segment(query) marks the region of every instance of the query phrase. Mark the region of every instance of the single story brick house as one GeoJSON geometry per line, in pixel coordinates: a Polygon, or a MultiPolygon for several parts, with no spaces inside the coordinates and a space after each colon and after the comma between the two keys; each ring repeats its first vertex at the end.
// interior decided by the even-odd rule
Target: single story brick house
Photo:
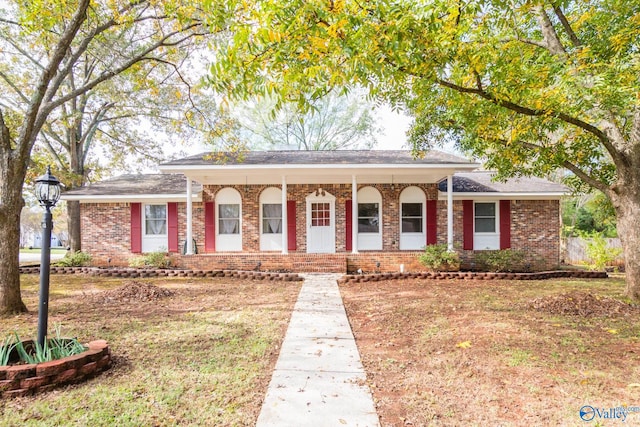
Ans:
{"type": "Polygon", "coordinates": [[[121,176],[65,193],[62,199],[79,201],[81,205],[82,249],[92,254],[97,264],[125,265],[136,254],[161,250],[170,252],[175,265],[188,268],[352,272],[361,269],[366,272],[413,271],[424,270],[416,258],[427,244],[444,243],[459,251],[466,267],[473,267],[475,254],[480,251],[510,248],[526,251],[530,269],[550,269],[558,266],[560,257],[560,199],[566,192],[565,186],[536,178],[513,179],[502,183],[492,181],[492,172],[478,170],[479,164],[457,156],[437,151],[430,151],[420,158],[414,158],[409,151],[255,151],[231,155],[202,154],[160,164],[160,174],[121,176]]]}

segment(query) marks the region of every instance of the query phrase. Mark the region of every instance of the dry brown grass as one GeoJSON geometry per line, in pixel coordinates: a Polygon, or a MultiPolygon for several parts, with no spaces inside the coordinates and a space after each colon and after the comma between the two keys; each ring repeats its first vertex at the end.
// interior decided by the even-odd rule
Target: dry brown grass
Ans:
{"type": "MultiPolygon", "coordinates": [[[[536,298],[553,297],[573,291],[573,295],[594,294],[590,301],[596,304],[601,300],[611,303],[606,297],[621,299],[623,281],[610,279],[601,281],[556,280],[535,282],[405,281],[372,282],[342,286],[341,290],[383,426],[478,426],[583,425],[579,411],[583,404],[605,409],[623,405],[640,406],[640,328],[638,308],[605,315],[595,310],[586,310],[590,315],[555,315],[533,309],[530,302],[536,298]]],[[[640,414],[629,414],[627,425],[640,424],[640,414]]]]}

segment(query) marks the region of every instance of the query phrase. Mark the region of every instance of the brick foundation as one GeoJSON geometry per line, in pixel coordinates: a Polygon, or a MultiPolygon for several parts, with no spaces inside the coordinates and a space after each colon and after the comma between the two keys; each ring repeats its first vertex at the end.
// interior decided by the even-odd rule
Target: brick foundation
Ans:
{"type": "Polygon", "coordinates": [[[47,391],[64,384],[81,382],[98,374],[111,366],[111,353],[106,341],[98,340],[88,343],[88,350],[80,354],[48,362],[29,365],[0,366],[0,395],[5,398],[19,397],[47,391]]]}

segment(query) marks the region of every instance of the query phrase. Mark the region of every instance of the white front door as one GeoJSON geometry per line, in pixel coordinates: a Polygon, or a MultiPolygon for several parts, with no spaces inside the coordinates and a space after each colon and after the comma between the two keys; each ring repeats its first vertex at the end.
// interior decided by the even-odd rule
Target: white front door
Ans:
{"type": "Polygon", "coordinates": [[[335,253],[335,197],[320,189],[320,190],[310,194],[307,198],[307,253],[335,253]]]}

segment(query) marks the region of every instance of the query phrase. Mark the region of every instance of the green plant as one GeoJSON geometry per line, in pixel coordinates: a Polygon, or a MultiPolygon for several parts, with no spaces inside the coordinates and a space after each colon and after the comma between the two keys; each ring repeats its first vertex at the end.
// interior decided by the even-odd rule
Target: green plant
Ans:
{"type": "Polygon", "coordinates": [[[503,250],[483,251],[476,253],[476,260],[481,267],[489,271],[496,272],[512,271],[521,269],[522,263],[525,258],[525,252],[520,250],[508,249],[501,249],[503,250]]]}
{"type": "Polygon", "coordinates": [[[460,269],[460,261],[458,253],[454,251],[449,251],[447,244],[437,244],[435,245],[430,245],[426,246],[423,253],[419,257],[420,263],[430,269],[437,271],[456,271],[460,269]]]}
{"type": "Polygon", "coordinates": [[[158,251],[154,252],[151,252],[144,255],[132,258],[129,261],[129,266],[136,268],[168,268],[171,264],[171,259],[168,254],[164,251],[158,251]]]}
{"type": "Polygon", "coordinates": [[[87,348],[75,338],[62,338],[60,335],[60,328],[56,325],[56,337],[45,340],[42,346],[36,341],[26,343],[21,340],[17,333],[14,333],[15,339],[13,346],[17,351],[20,361],[29,364],[43,363],[82,353],[87,348]]]}
{"type": "Polygon", "coordinates": [[[89,265],[92,259],[91,255],[85,252],[77,251],[72,253],[70,252],[66,254],[64,258],[57,262],[56,265],[66,267],[76,267],[89,265]]]}
{"type": "Polygon", "coordinates": [[[0,347],[0,366],[4,366],[8,365],[10,357],[12,351],[16,344],[11,342],[11,336],[8,336],[0,347]]]}
{"type": "Polygon", "coordinates": [[[622,254],[622,248],[609,247],[607,241],[602,234],[595,232],[585,235],[586,247],[586,252],[593,263],[588,266],[592,270],[604,270],[606,266],[616,259],[620,255],[622,254]]]}

